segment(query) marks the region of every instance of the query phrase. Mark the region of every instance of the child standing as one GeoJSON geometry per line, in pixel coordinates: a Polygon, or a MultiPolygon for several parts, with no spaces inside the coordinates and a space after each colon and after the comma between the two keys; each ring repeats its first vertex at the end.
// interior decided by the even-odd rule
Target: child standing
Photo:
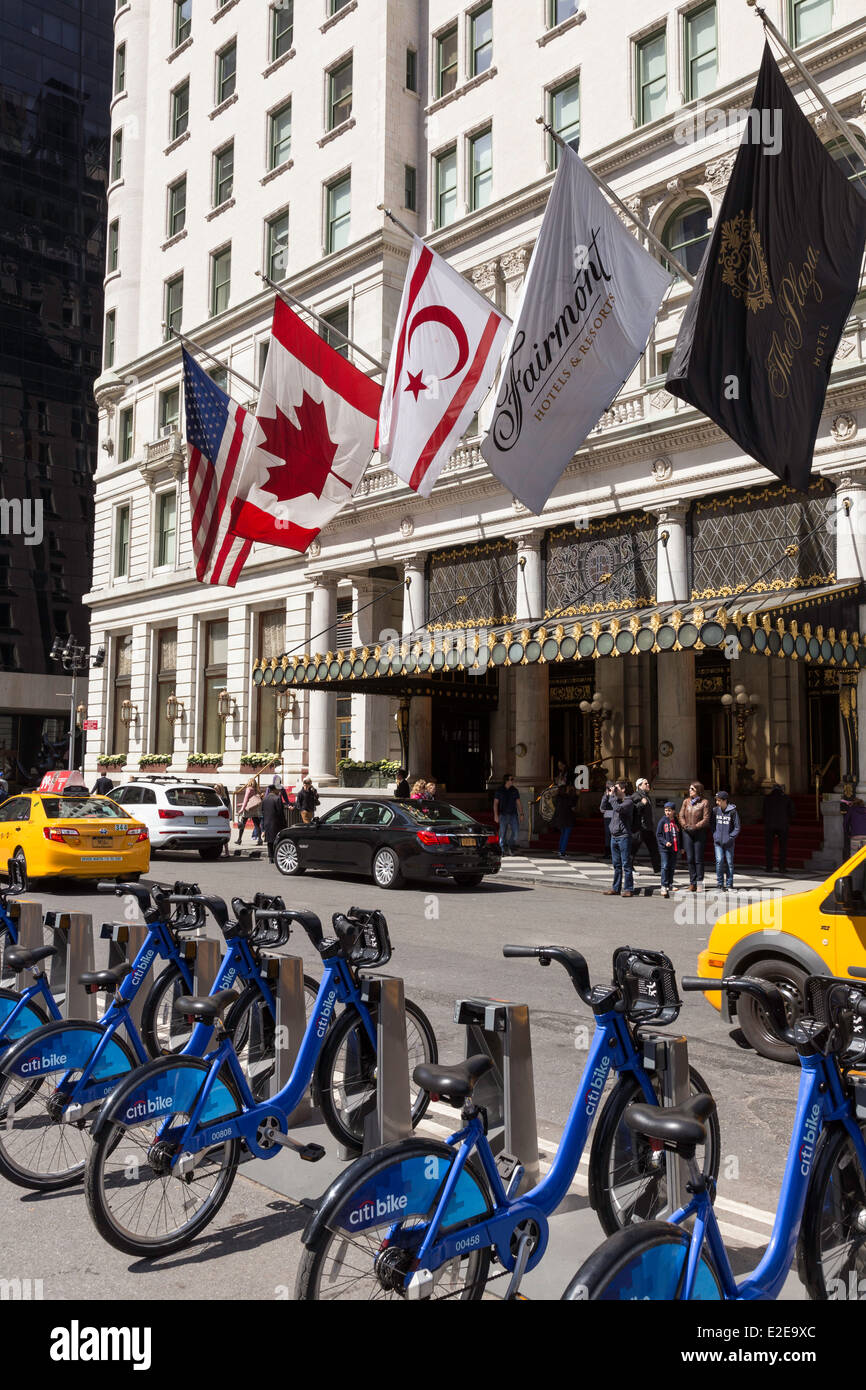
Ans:
{"type": "Polygon", "coordinates": [[[680,840],[680,829],[676,815],[676,804],[672,801],[666,801],[664,808],[664,813],[656,827],[656,838],[659,846],[661,861],[660,870],[661,896],[667,898],[674,885],[674,870],[681,845],[680,840]]]}

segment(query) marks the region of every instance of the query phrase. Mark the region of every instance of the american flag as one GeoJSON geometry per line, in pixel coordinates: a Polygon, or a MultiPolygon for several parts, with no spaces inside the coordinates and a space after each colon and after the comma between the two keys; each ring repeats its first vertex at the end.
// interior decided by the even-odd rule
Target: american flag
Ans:
{"type": "Polygon", "coordinates": [[[197,578],[200,582],[234,587],[252,547],[252,541],[234,535],[230,529],[231,506],[236,496],[240,474],[239,463],[246,434],[254,431],[255,419],[216,385],[184,348],[183,353],[186,436],[190,451],[188,477],[191,508],[192,539],[197,578]]]}

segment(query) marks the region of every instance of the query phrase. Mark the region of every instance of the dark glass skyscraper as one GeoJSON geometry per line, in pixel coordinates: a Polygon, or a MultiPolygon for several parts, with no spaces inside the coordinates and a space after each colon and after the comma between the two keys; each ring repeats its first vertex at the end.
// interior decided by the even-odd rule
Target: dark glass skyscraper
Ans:
{"type": "Polygon", "coordinates": [[[91,386],[100,369],[105,238],[105,201],[111,97],[113,0],[2,0],[0,7],[0,767],[10,763],[13,778],[39,764],[43,739],[62,739],[70,707],[56,693],[66,683],[47,657],[55,633],[69,630],[86,639],[89,619],[80,601],[90,584],[97,417],[91,386]]]}

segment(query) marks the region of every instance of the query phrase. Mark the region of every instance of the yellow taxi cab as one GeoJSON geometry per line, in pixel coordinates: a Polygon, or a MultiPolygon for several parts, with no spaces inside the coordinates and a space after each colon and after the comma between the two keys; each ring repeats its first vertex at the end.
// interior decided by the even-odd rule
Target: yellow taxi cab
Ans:
{"type": "Polygon", "coordinates": [[[0,804],[0,866],[14,858],[26,882],[43,877],[64,876],[83,878],[119,878],[127,881],[136,879],[150,868],[150,849],[148,829],[107,797],[90,794],[82,787],[57,792],[37,791],[13,796],[0,804]]]}
{"type": "MultiPolygon", "coordinates": [[[[804,984],[809,975],[847,976],[849,966],[866,966],[866,846],[812,890],[753,902],[720,917],[713,927],[706,949],[698,956],[698,974],[711,977],[746,973],[775,983],[785,997],[790,1019],[802,1013],[804,984]]],[[[726,1021],[732,1021],[732,1014],[749,1043],[759,1054],[778,1060],[795,1060],[795,1052],[775,1035],[759,1005],[745,996],[729,1001],[726,996],[709,992],[705,997],[717,1007],[726,1021]]]]}

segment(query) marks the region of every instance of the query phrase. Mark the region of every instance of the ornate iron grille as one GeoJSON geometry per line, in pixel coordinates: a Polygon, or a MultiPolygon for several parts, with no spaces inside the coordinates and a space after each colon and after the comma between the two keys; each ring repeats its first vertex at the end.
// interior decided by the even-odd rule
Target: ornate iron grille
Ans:
{"type": "Polygon", "coordinates": [[[739,592],[771,592],[795,587],[806,588],[835,582],[834,491],[827,479],[813,481],[806,497],[780,484],[760,490],[701,500],[696,505],[692,519],[692,600],[729,598],[739,592]]]}
{"type": "Polygon", "coordinates": [[[463,546],[447,551],[435,551],[428,561],[427,592],[428,628],[433,630],[452,629],[481,624],[493,626],[513,622],[515,617],[516,569],[516,546],[513,541],[496,540],[463,546]]]}
{"type": "Polygon", "coordinates": [[[546,586],[545,617],[558,616],[567,617],[652,606],[656,601],[656,521],[643,512],[589,523],[588,529],[565,528],[547,533],[546,586]]]}

